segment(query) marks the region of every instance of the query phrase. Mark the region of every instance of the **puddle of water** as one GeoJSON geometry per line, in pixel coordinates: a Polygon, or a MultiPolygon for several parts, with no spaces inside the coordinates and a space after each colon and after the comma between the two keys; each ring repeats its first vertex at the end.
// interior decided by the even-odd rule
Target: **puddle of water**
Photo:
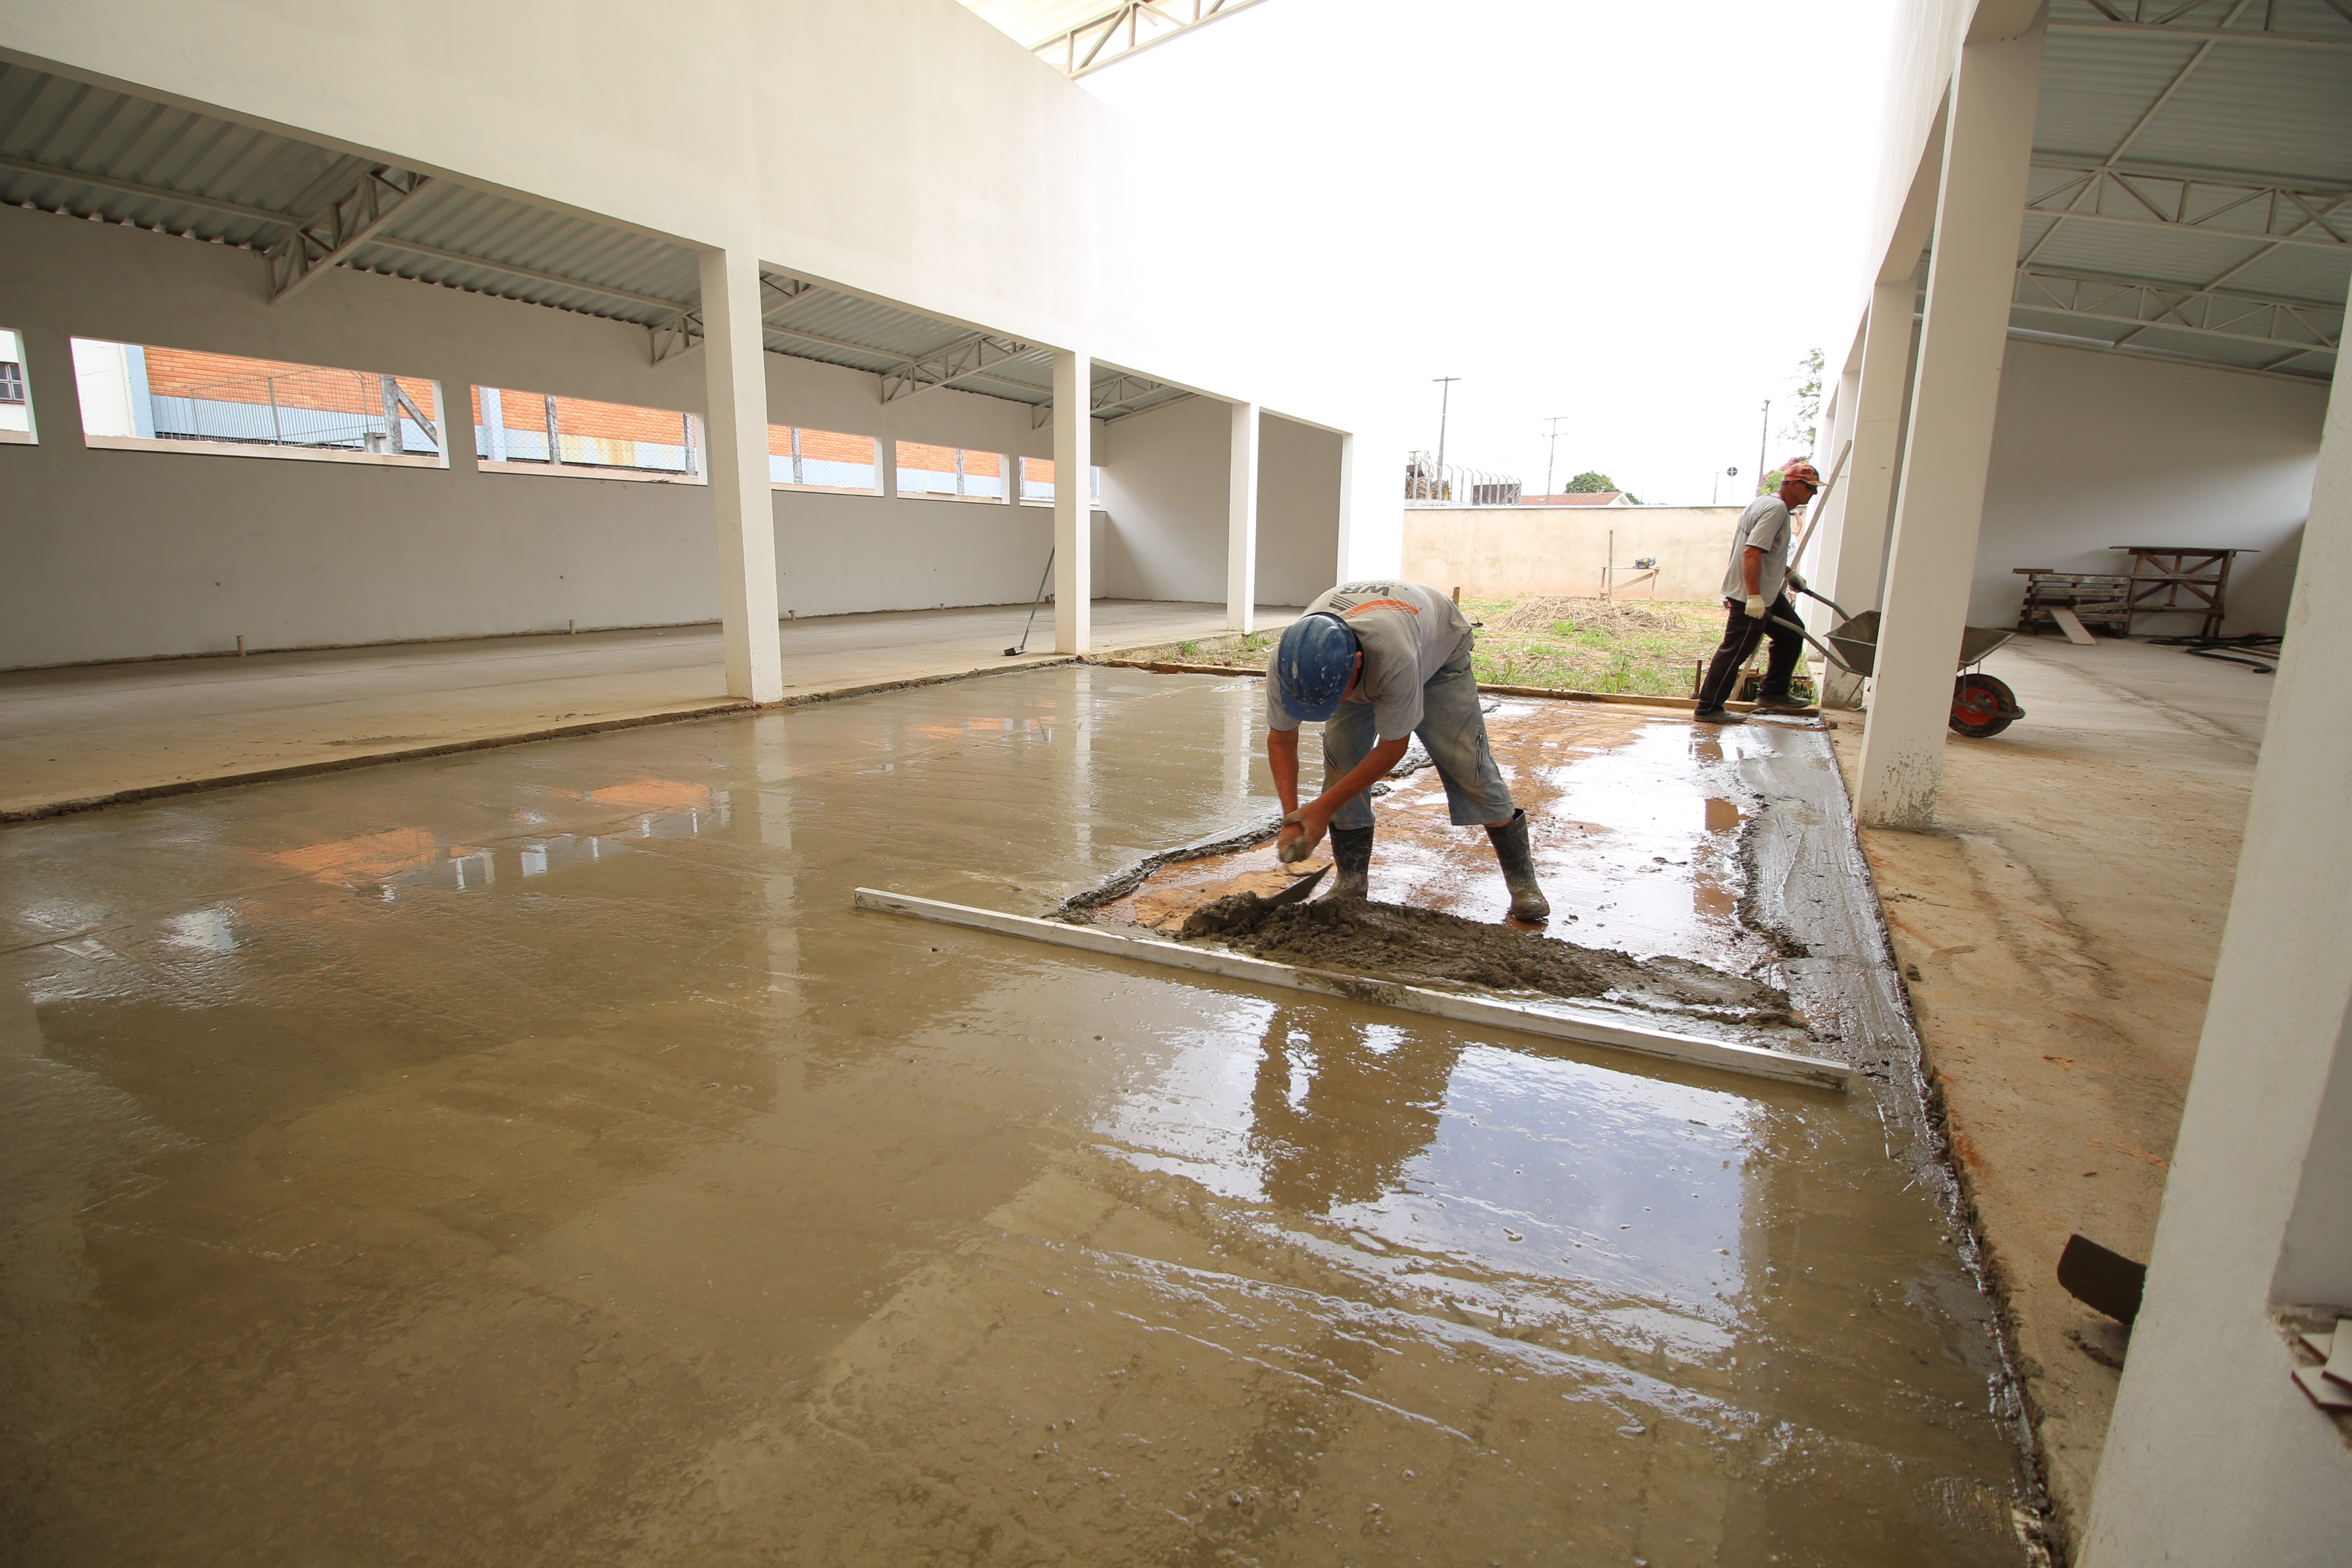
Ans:
{"type": "MultiPolygon", "coordinates": [[[[0,955],[0,1070],[38,1177],[9,1184],[0,1219],[0,1306],[19,1324],[11,1542],[32,1559],[313,1561],[402,1552],[434,1560],[1184,1562],[2017,1563],[2005,1511],[2023,1488],[1985,1313],[1935,1204],[1890,1154],[1875,1101],[1626,1064],[1360,1006],[1181,978],[990,935],[848,911],[856,884],[1038,912],[1164,846],[1226,834],[1269,814],[1254,684],[1064,668],[761,716],[606,734],[164,802],[0,832],[0,925],[37,944],[0,955]]],[[[1533,811],[1555,904],[1642,934],[1571,932],[1724,964],[1768,952],[1738,924],[1738,835],[1759,806],[1685,726],[1610,713],[1551,732],[1493,721],[1533,811]]],[[[1484,835],[1427,831],[1426,774],[1386,801],[1375,889],[1501,912],[1484,835]]]]}

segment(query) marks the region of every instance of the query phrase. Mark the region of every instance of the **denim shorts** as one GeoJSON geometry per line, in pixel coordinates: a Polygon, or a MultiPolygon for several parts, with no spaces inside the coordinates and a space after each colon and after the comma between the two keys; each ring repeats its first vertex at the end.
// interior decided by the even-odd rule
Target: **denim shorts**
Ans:
{"type": "MultiPolygon", "coordinates": [[[[1492,756],[1467,647],[1424,683],[1424,715],[1414,733],[1438,770],[1446,793],[1452,824],[1463,826],[1507,822],[1515,813],[1511,795],[1492,756]]],[[[1372,703],[1346,701],[1323,728],[1325,788],[1362,762],[1378,739],[1372,703]]],[[[1374,819],[1369,788],[1342,805],[1332,818],[1334,827],[1371,827],[1374,819]]]]}

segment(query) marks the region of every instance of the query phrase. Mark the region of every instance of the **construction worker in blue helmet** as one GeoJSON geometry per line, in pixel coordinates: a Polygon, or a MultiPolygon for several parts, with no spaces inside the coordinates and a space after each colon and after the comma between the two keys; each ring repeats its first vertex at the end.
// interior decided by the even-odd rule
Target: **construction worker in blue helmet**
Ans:
{"type": "Polygon", "coordinates": [[[1516,806],[1491,753],[1471,663],[1473,629],[1446,594],[1423,584],[1383,581],[1346,583],[1320,595],[1282,635],[1267,679],[1267,758],[1285,812],[1276,850],[1285,864],[1306,859],[1328,832],[1338,874],[1328,899],[1364,899],[1375,830],[1369,789],[1399,763],[1416,734],[1440,773],[1454,826],[1483,826],[1495,847],[1511,898],[1511,918],[1530,923],[1546,920],[1550,910],[1534,874],[1527,815],[1516,806]],[[1302,805],[1298,798],[1298,725],[1318,721],[1323,724],[1323,792],[1302,805]]]}

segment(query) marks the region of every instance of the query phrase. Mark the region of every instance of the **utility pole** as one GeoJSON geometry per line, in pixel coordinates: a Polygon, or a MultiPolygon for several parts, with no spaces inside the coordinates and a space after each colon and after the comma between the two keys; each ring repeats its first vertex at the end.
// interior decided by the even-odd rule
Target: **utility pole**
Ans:
{"type": "Polygon", "coordinates": [[[1447,418],[1450,404],[1450,384],[1463,378],[1454,376],[1433,378],[1442,388],[1440,435],[1436,453],[1437,479],[1440,485],[1447,489],[1447,499],[1452,499],[1444,479],[1444,462],[1447,418]]]}
{"type": "Polygon", "coordinates": [[[1566,416],[1550,416],[1548,422],[1551,427],[1549,433],[1549,440],[1547,464],[1547,479],[1543,493],[1548,497],[1553,495],[1554,460],[1556,450],[1558,426],[1566,416]]]}
{"type": "Polygon", "coordinates": [[[1765,455],[1769,439],[1769,421],[1771,400],[1768,398],[1763,402],[1759,437],[1759,458],[1756,473],[1760,494],[1760,487],[1767,473],[1765,455]]]}

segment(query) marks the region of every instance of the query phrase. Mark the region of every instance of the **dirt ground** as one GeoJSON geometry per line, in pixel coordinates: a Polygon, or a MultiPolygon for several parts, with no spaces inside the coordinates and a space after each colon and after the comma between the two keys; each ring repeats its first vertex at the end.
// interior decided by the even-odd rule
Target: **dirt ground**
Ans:
{"type": "MultiPolygon", "coordinates": [[[[1910,994],[1930,1072],[1947,1108],[1954,1153],[2011,1328],[2063,1556],[2086,1510],[2129,1338],[2119,1325],[2076,1302],[2055,1283],[2056,1260],[2073,1232],[2137,1259],[2148,1256],[2229,899],[2267,690],[2263,678],[2139,643],[2103,642],[2086,649],[2032,639],[1997,655],[1988,668],[2015,687],[2027,716],[1997,739],[1948,742],[1934,832],[1861,832],[1910,994]]],[[[1863,731],[1848,721],[1832,735],[1851,780],[1863,731]]]]}

